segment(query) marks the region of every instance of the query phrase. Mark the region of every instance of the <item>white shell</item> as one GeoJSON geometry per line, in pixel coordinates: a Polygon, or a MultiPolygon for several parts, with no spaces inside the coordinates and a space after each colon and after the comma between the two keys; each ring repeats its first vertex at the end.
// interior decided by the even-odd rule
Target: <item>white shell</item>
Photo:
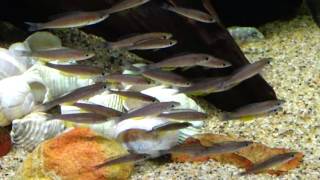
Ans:
{"type": "Polygon", "coordinates": [[[12,120],[23,117],[25,115],[31,112],[34,105],[38,102],[42,102],[46,92],[46,88],[41,81],[31,80],[32,79],[27,80],[21,75],[17,76],[13,76],[0,81],[0,126],[5,126],[10,124],[12,120]]]}
{"type": "Polygon", "coordinates": [[[25,61],[18,59],[11,55],[11,54],[7,49],[1,48],[0,49],[0,68],[1,66],[0,75],[0,80],[5,78],[17,75],[19,75],[25,72],[30,66],[30,64],[25,61]]]}
{"type": "Polygon", "coordinates": [[[64,131],[65,128],[63,122],[58,120],[53,120],[47,121],[47,114],[43,113],[31,113],[23,118],[14,120],[12,123],[11,139],[16,146],[21,147],[29,151],[33,150],[35,147],[43,141],[47,139],[51,138],[64,131]]]}

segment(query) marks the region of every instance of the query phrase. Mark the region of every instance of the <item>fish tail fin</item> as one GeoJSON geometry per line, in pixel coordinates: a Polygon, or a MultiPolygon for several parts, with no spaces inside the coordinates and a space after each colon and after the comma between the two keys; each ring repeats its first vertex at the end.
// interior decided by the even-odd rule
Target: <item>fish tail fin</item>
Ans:
{"type": "Polygon", "coordinates": [[[168,2],[164,2],[161,6],[162,9],[168,10],[170,8],[170,4],[168,2]]]}
{"type": "Polygon", "coordinates": [[[28,25],[29,25],[28,31],[36,31],[41,29],[41,23],[26,22],[24,23],[28,25]]]}
{"type": "Polygon", "coordinates": [[[225,121],[232,119],[231,113],[227,112],[226,112],[222,114],[221,118],[224,122],[225,121]]]}
{"type": "Polygon", "coordinates": [[[114,49],[113,45],[115,45],[111,42],[106,41],[104,45],[105,48],[110,49],[114,49]]]}
{"type": "Polygon", "coordinates": [[[19,56],[31,56],[31,51],[23,50],[15,50],[13,51],[14,55],[19,56]]]}
{"type": "Polygon", "coordinates": [[[143,67],[138,67],[134,66],[131,64],[125,64],[123,67],[124,70],[127,70],[132,71],[136,73],[141,73],[147,69],[143,67]]]}

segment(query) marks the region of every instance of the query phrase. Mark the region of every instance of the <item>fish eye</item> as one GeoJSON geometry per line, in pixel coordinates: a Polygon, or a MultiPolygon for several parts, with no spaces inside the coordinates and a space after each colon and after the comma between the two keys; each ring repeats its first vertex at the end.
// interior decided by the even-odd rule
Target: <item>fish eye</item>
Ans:
{"type": "Polygon", "coordinates": [[[104,76],[105,74],[105,72],[103,72],[100,74],[104,76]]]}
{"type": "Polygon", "coordinates": [[[163,36],[162,39],[167,39],[167,36],[163,36]]]}
{"type": "Polygon", "coordinates": [[[103,88],[106,89],[107,87],[107,85],[104,85],[103,88]]]}
{"type": "Polygon", "coordinates": [[[209,61],[210,58],[209,57],[205,57],[205,60],[208,61],[209,61]]]}
{"type": "Polygon", "coordinates": [[[172,104],[171,107],[174,108],[175,106],[176,105],[172,104]]]}

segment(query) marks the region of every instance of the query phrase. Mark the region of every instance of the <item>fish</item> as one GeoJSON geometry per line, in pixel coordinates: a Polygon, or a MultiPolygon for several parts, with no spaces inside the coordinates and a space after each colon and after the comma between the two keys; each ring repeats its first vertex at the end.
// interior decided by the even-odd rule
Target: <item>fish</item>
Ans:
{"type": "Polygon", "coordinates": [[[159,82],[163,84],[168,85],[179,87],[188,87],[192,85],[192,83],[183,77],[171,72],[159,70],[157,69],[152,69],[150,70],[146,70],[142,72],[142,76],[143,76],[154,81],[159,82]]]}
{"type": "Polygon", "coordinates": [[[205,23],[213,23],[217,22],[216,19],[209,14],[206,13],[199,10],[186,8],[180,7],[174,6],[176,7],[171,6],[167,4],[164,4],[162,7],[163,9],[171,11],[175,13],[193,20],[205,23]]]}
{"type": "Polygon", "coordinates": [[[192,124],[188,122],[171,122],[169,123],[163,124],[156,126],[154,126],[150,132],[155,132],[166,131],[177,130],[186,128],[190,126],[192,126],[192,124]]]}
{"type": "Polygon", "coordinates": [[[190,67],[194,66],[199,65],[210,67],[214,67],[214,65],[215,63],[217,68],[218,67],[226,66],[228,62],[223,61],[216,58],[208,54],[195,53],[191,53],[191,54],[182,55],[169,58],[153,64],[148,65],[149,68],[175,68],[186,67],[190,67]]]}
{"type": "Polygon", "coordinates": [[[165,111],[167,111],[176,107],[180,105],[180,103],[172,101],[168,101],[170,102],[159,102],[150,104],[138,109],[136,109],[125,114],[120,117],[119,120],[120,121],[127,119],[138,118],[150,116],[156,116],[165,111]]]}
{"type": "Polygon", "coordinates": [[[198,120],[202,120],[207,119],[207,114],[205,113],[195,111],[191,110],[185,110],[181,111],[165,112],[158,115],[158,117],[164,118],[172,120],[178,120],[187,121],[192,120],[190,121],[198,120]]]}
{"type": "Polygon", "coordinates": [[[91,66],[76,64],[58,64],[48,63],[49,62],[45,63],[46,66],[63,72],[69,74],[80,76],[85,76],[85,77],[89,76],[93,76],[104,75],[104,70],[101,68],[91,66]]]}
{"type": "Polygon", "coordinates": [[[125,163],[133,162],[135,163],[146,160],[150,158],[150,155],[146,154],[141,154],[131,153],[126,155],[114,157],[115,158],[108,159],[104,162],[100,164],[95,166],[96,169],[102,168],[103,167],[115,165],[125,163]]]}
{"type": "Polygon", "coordinates": [[[232,74],[228,80],[228,83],[231,84],[237,84],[252,77],[261,72],[261,71],[266,65],[270,63],[271,59],[269,58],[265,58],[251,64],[246,65],[240,68],[234,72],[232,74]]]}
{"type": "Polygon", "coordinates": [[[142,41],[136,43],[132,46],[128,47],[127,50],[147,50],[158,49],[167,48],[173,46],[177,44],[177,42],[176,40],[168,39],[152,39],[148,40],[142,41]]]}
{"type": "Polygon", "coordinates": [[[78,123],[93,124],[97,124],[106,122],[107,120],[106,116],[100,114],[94,113],[77,113],[73,114],[65,114],[57,115],[53,115],[47,120],[52,120],[57,119],[72,122],[78,123]]]}
{"type": "Polygon", "coordinates": [[[74,90],[51,101],[49,101],[40,105],[34,106],[36,107],[32,110],[35,112],[43,112],[47,111],[60,104],[74,102],[79,100],[80,99],[88,98],[97,94],[101,92],[107,88],[105,83],[101,82],[97,82],[97,83],[79,88],[74,90]]]}
{"type": "Polygon", "coordinates": [[[73,106],[75,106],[86,111],[102,115],[106,117],[118,117],[122,115],[123,113],[114,109],[110,108],[100,105],[95,104],[81,103],[74,103],[73,106]]]}
{"type": "Polygon", "coordinates": [[[144,4],[150,1],[151,0],[122,0],[124,1],[120,1],[120,2],[115,4],[110,8],[106,10],[106,13],[110,14],[122,11],[136,7],[144,4]]]}
{"type": "Polygon", "coordinates": [[[268,101],[264,101],[250,104],[239,108],[232,112],[227,112],[223,113],[222,118],[222,120],[229,120],[236,119],[248,116],[252,116],[266,113],[277,110],[285,101],[283,100],[266,100],[268,101]]]}
{"type": "Polygon", "coordinates": [[[26,22],[24,22],[30,26],[28,29],[30,31],[35,31],[47,29],[53,29],[72,28],[81,27],[90,25],[98,23],[108,18],[109,14],[104,10],[101,10],[97,11],[88,12],[82,11],[77,11],[60,14],[54,16],[57,17],[50,21],[42,23],[26,22]]]}
{"type": "Polygon", "coordinates": [[[219,24],[220,22],[220,20],[213,6],[212,5],[211,0],[202,0],[202,3],[204,7],[209,13],[214,19],[215,17],[215,19],[219,24]]]}
{"type": "Polygon", "coordinates": [[[244,172],[243,172],[239,175],[245,175],[255,173],[257,173],[275,166],[283,164],[288,162],[294,159],[297,152],[289,152],[287,153],[279,154],[271,157],[271,158],[265,160],[261,162],[255,164],[244,172]]]}
{"type": "Polygon", "coordinates": [[[120,74],[110,74],[105,77],[105,78],[107,82],[116,83],[123,83],[133,85],[149,85],[152,83],[143,77],[138,75],[120,74]]]}
{"type": "Polygon", "coordinates": [[[138,100],[148,102],[159,102],[159,100],[153,97],[139,92],[133,91],[122,91],[118,90],[118,91],[109,90],[112,94],[116,94],[124,97],[138,100]]]}
{"type": "Polygon", "coordinates": [[[106,42],[106,48],[113,49],[118,49],[123,48],[125,49],[135,45],[135,44],[140,43],[147,40],[164,39],[170,39],[172,36],[172,34],[163,32],[152,32],[150,33],[146,33],[132,36],[128,38],[123,39],[116,42],[106,42]]]}
{"type": "Polygon", "coordinates": [[[227,153],[231,153],[236,152],[243,148],[250,146],[253,142],[249,141],[227,141],[223,142],[215,143],[210,146],[204,146],[200,144],[179,145],[168,150],[167,149],[168,153],[185,153],[189,154],[193,156],[204,156],[216,154],[227,153]]]}
{"type": "Polygon", "coordinates": [[[57,60],[62,62],[74,60],[72,61],[79,61],[89,59],[95,56],[95,54],[93,53],[83,51],[74,49],[66,48],[58,48],[56,49],[50,49],[35,51],[34,51],[14,50],[15,55],[22,56],[34,57],[46,62],[51,61],[57,60]]]}
{"type": "Polygon", "coordinates": [[[190,95],[203,95],[225,91],[230,89],[237,84],[229,84],[225,83],[229,78],[229,76],[225,76],[223,77],[211,78],[205,79],[197,83],[194,83],[191,85],[192,86],[179,88],[177,94],[182,93],[190,95]]]}
{"type": "Polygon", "coordinates": [[[216,57],[212,56],[209,57],[211,58],[207,61],[204,61],[197,64],[200,66],[212,68],[224,68],[231,67],[232,65],[231,63],[216,57]]]}

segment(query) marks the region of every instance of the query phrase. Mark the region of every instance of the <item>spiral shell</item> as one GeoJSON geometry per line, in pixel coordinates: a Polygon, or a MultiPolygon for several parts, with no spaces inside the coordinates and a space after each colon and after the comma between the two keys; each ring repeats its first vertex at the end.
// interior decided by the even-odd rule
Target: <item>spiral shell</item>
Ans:
{"type": "Polygon", "coordinates": [[[47,139],[51,138],[64,131],[65,127],[62,121],[56,120],[52,120],[48,121],[47,118],[47,114],[43,113],[32,113],[28,115],[21,119],[17,119],[12,122],[12,126],[11,137],[13,142],[16,146],[21,147],[29,151],[33,150],[35,147],[43,141],[47,139]]]}

